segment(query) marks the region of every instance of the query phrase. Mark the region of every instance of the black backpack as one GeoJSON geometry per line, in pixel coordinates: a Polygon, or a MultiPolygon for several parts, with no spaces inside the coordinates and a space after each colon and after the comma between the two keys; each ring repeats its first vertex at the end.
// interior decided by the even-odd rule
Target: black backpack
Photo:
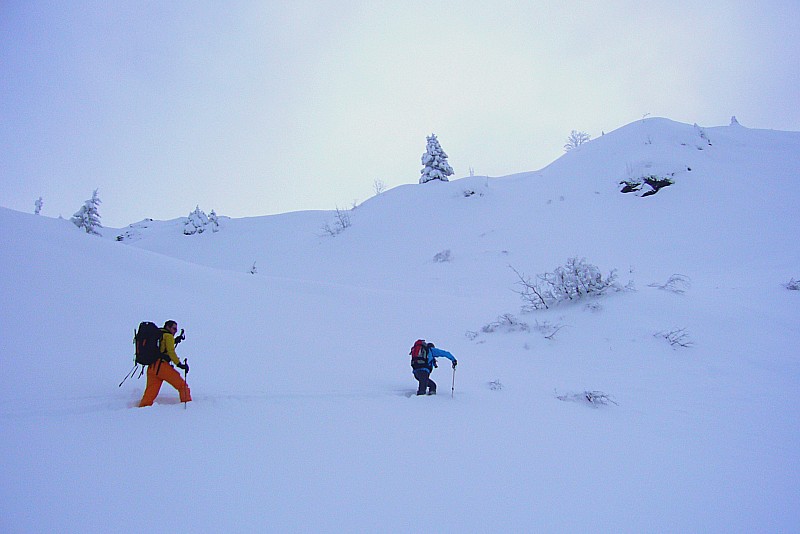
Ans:
{"type": "Polygon", "coordinates": [[[143,366],[147,366],[152,364],[162,358],[160,347],[160,342],[162,338],[163,332],[159,327],[152,322],[141,322],[134,335],[135,353],[135,362],[143,366]]]}

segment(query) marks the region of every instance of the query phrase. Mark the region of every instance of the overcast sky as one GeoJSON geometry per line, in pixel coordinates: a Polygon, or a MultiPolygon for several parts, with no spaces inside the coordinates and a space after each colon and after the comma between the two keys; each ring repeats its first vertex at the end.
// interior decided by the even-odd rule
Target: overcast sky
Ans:
{"type": "Polygon", "coordinates": [[[178,1],[65,1],[1,0],[0,5],[0,205],[32,213],[38,196],[44,199],[43,215],[70,217],[99,187],[103,225],[118,228],[147,217],[166,220],[186,215],[195,207],[234,217],[349,206],[372,196],[376,179],[390,187],[418,181],[427,134],[436,133],[458,178],[470,174],[497,176],[540,169],[561,155],[566,136],[575,128],[595,137],[648,115],[708,126],[727,125],[734,114],[744,127],[800,130],[800,1],[646,1],[377,1],[178,1]]]}

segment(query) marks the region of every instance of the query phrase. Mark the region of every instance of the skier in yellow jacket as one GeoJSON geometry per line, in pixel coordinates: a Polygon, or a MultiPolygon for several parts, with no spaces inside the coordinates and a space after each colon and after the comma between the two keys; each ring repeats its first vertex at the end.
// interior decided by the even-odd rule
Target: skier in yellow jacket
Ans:
{"type": "Polygon", "coordinates": [[[174,337],[179,327],[175,321],[169,320],[164,325],[160,344],[161,358],[147,368],[147,384],[142,398],[138,407],[152,406],[165,380],[178,391],[181,403],[192,401],[189,387],[178,371],[172,366],[173,362],[179,368],[184,370],[188,373],[189,368],[187,363],[182,363],[178,357],[175,350],[176,341],[174,337]]]}

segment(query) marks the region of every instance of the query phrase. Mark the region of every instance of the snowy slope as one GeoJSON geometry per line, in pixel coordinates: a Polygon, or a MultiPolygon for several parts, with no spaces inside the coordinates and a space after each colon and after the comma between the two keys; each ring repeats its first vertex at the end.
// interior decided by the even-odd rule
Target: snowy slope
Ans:
{"type": "Polygon", "coordinates": [[[424,526],[442,532],[533,531],[791,531],[797,524],[799,418],[792,402],[800,379],[798,311],[800,294],[781,285],[799,274],[800,250],[796,242],[800,134],[731,126],[708,129],[654,118],[632,124],[579,147],[540,171],[499,178],[482,177],[394,188],[351,211],[352,226],[333,238],[321,230],[333,213],[305,212],[246,219],[223,219],[221,232],[184,237],[182,221],[144,221],[134,229],[104,230],[105,240],[80,233],[68,222],[0,209],[0,278],[7,301],[0,317],[5,386],[0,394],[0,532],[268,531],[407,532],[424,526]],[[189,380],[195,401],[185,409],[168,385],[153,408],[131,409],[141,395],[145,379],[117,385],[132,365],[132,329],[140,320],[173,319],[188,331],[178,353],[192,364],[189,380]],[[551,270],[577,254],[637,289],[522,315],[510,265],[531,275],[551,270]],[[405,354],[416,337],[428,338],[460,359],[456,375],[444,364],[434,374],[441,394],[433,398],[405,397],[415,387],[405,354]],[[619,193],[619,181],[651,174],[673,177],[675,184],[649,197],[619,193]],[[530,330],[486,333],[481,328],[510,312],[530,330]],[[692,281],[686,294],[650,287],[678,272],[692,281]],[[655,334],[684,327],[694,346],[677,349],[655,334]],[[581,398],[585,390],[609,394],[615,403],[593,406],[581,398]],[[550,340],[538,326],[562,327],[550,340]],[[434,255],[450,250],[450,261],[434,262],[434,255]],[[431,495],[416,513],[418,492],[431,495]]]}
{"type": "Polygon", "coordinates": [[[455,284],[468,284],[474,271],[483,272],[506,288],[509,262],[521,269],[541,272],[551,269],[571,255],[586,256],[599,265],[661,269],[666,275],[690,267],[716,272],[787,258],[792,266],[798,259],[793,233],[786,227],[795,222],[798,197],[794,184],[800,163],[800,133],[756,130],[735,126],[702,129],[659,118],[636,122],[571,151],[544,170],[502,178],[475,177],[451,182],[401,186],[371,199],[351,212],[352,227],[333,239],[324,236],[323,225],[334,220],[331,213],[315,212],[226,221],[224,232],[187,237],[180,232],[181,224],[161,226],[131,244],[207,266],[246,272],[255,260],[261,272],[277,276],[375,286],[374,274],[393,284],[409,280],[408,273],[418,273],[424,278],[434,277],[443,269],[430,264],[437,253],[450,249],[454,260],[449,278],[455,284]],[[652,174],[674,178],[676,184],[649,198],[620,194],[619,181],[652,174]]]}

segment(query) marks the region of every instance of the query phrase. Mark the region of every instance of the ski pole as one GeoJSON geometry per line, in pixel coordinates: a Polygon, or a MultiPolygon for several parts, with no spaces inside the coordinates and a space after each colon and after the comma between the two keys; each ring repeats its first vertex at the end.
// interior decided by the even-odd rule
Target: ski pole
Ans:
{"type": "Polygon", "coordinates": [[[126,376],[118,386],[119,387],[121,387],[126,380],[135,373],[136,367],[139,365],[137,364],[136,363],[129,373],[126,376]]]}
{"type": "MultiPolygon", "coordinates": [[[[184,376],[185,386],[188,391],[188,385],[187,376],[188,372],[186,367],[184,367],[184,376]]],[[[186,411],[187,405],[187,401],[184,401],[184,408],[186,411]]],[[[188,365],[187,364],[187,360],[188,359],[184,358],[184,366],[188,365]]]]}
{"type": "Polygon", "coordinates": [[[454,390],[455,372],[456,369],[454,365],[453,368],[453,374],[451,390],[451,398],[454,398],[454,390]]]}

